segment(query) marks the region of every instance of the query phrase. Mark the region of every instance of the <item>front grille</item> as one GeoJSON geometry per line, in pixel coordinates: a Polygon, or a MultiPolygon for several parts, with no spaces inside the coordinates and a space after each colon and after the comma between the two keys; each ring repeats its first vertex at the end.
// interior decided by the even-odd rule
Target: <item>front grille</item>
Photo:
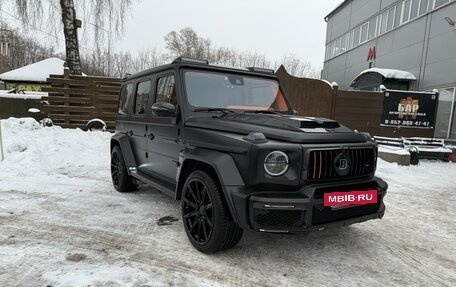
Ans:
{"type": "Polygon", "coordinates": [[[362,205],[354,207],[340,209],[338,210],[333,210],[329,207],[325,207],[320,210],[319,208],[313,207],[312,220],[312,225],[316,225],[328,223],[343,220],[345,220],[374,213],[378,211],[379,207],[379,203],[376,204],[362,205]]]}
{"type": "Polygon", "coordinates": [[[372,148],[359,148],[355,149],[348,149],[344,150],[340,149],[316,150],[313,150],[309,153],[307,179],[310,181],[320,181],[333,180],[347,178],[353,178],[368,175],[374,172],[375,164],[375,150],[372,148]],[[347,173],[341,173],[336,170],[335,161],[342,153],[348,161],[349,167],[347,173]]]}
{"type": "Polygon", "coordinates": [[[305,210],[282,210],[262,209],[258,209],[254,208],[254,219],[256,223],[262,227],[272,228],[299,227],[304,225],[305,215],[305,210]]]}

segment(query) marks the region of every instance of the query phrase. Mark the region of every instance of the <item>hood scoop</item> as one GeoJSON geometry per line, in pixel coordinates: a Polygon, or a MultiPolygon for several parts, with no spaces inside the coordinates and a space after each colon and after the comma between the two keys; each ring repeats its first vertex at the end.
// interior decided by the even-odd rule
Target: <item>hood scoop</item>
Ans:
{"type": "Polygon", "coordinates": [[[322,118],[294,117],[289,118],[294,121],[294,125],[295,124],[301,129],[305,131],[308,130],[321,129],[325,130],[330,129],[335,129],[340,127],[340,125],[335,121],[322,118]]]}

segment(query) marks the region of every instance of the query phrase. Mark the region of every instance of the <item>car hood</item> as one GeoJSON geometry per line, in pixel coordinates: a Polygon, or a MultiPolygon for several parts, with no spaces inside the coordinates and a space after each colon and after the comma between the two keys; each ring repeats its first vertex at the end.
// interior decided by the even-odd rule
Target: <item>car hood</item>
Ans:
{"type": "Polygon", "coordinates": [[[270,114],[238,113],[226,114],[220,117],[194,117],[187,119],[185,125],[189,127],[202,128],[248,135],[247,134],[255,132],[263,133],[267,139],[271,139],[299,143],[341,143],[366,142],[365,136],[354,131],[332,120],[324,118],[306,117],[286,115],[270,114]]]}

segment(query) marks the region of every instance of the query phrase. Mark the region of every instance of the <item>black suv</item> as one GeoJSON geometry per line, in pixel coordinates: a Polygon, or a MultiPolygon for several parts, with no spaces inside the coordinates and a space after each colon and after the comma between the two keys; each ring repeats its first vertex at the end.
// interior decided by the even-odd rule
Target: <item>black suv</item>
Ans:
{"type": "Polygon", "coordinates": [[[377,152],[376,144],[367,137],[329,119],[297,116],[291,107],[273,71],[258,68],[234,69],[209,65],[207,61],[180,57],[169,64],[123,78],[119,101],[116,132],[111,141],[111,170],[114,187],[121,192],[135,191],[137,180],[146,183],[182,202],[182,220],[189,239],[195,248],[204,253],[211,253],[230,248],[237,244],[246,228],[262,232],[291,233],[325,228],[329,226],[342,226],[382,217],[385,211],[383,201],[388,185],[375,176],[377,152]]]}

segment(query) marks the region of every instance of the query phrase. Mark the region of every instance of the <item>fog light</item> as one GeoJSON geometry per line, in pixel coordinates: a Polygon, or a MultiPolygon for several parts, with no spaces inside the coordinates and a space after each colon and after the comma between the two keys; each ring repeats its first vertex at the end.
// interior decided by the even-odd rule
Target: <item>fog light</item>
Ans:
{"type": "Polygon", "coordinates": [[[287,170],[289,166],[289,161],[288,157],[284,152],[278,151],[273,151],[267,155],[264,161],[264,168],[267,173],[272,176],[279,176],[284,174],[287,170]]]}

